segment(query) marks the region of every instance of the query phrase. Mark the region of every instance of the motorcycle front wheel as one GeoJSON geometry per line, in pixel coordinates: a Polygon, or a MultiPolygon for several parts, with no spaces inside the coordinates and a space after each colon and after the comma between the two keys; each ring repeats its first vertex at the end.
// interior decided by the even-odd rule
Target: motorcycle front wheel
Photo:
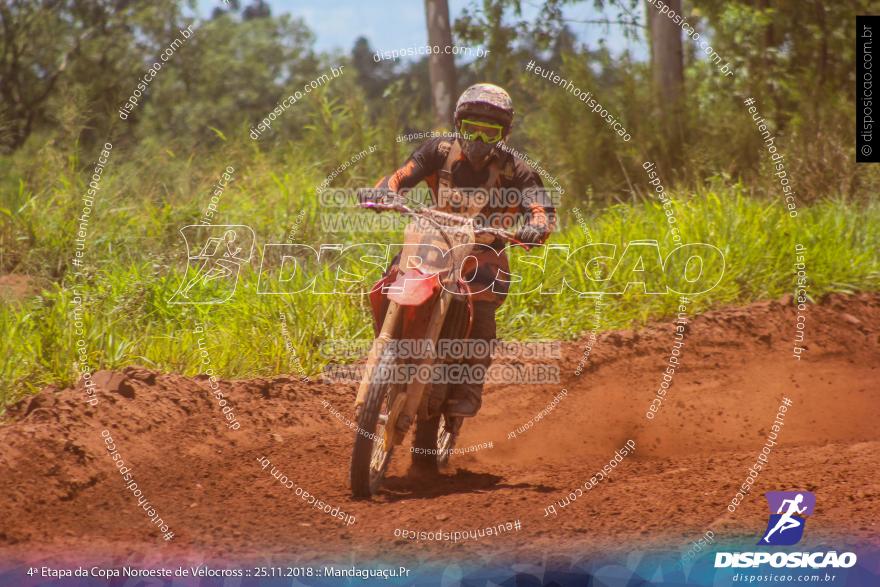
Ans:
{"type": "Polygon", "coordinates": [[[350,479],[353,498],[369,498],[378,491],[391,460],[393,446],[385,446],[385,430],[391,408],[393,384],[391,380],[392,370],[396,360],[392,353],[386,352],[377,364],[363,404],[358,415],[350,471],[350,479]]]}

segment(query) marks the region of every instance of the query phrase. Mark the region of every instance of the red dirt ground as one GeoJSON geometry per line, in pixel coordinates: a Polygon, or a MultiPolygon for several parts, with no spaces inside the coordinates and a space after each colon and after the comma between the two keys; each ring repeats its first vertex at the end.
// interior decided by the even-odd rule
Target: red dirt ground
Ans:
{"type": "Polygon", "coordinates": [[[579,378],[572,373],[582,355],[584,342],[563,344],[562,383],[550,385],[496,385],[488,388],[480,416],[466,424],[459,447],[491,440],[495,448],[454,456],[451,471],[428,484],[405,477],[407,450],[397,452],[385,490],[370,502],[350,499],[347,476],[353,434],[321,404],[325,400],[350,418],[353,386],[305,383],[291,377],[220,382],[242,426],[238,431],[228,429],[205,379],[161,374],[138,368],[98,374],[100,404],[88,407],[83,390],[50,388],[9,408],[0,433],[0,560],[29,562],[121,558],[136,565],[188,559],[249,561],[390,560],[531,560],[545,555],[659,547],[683,550],[710,528],[718,541],[745,539],[755,543],[767,520],[765,490],[815,491],[818,503],[801,544],[879,543],[877,520],[880,492],[877,458],[880,447],[880,391],[877,384],[880,361],[880,295],[834,296],[808,308],[804,360],[792,359],[795,308],[774,301],[709,312],[692,319],[673,385],[658,416],[649,422],[644,415],[660,383],[673,340],[671,320],[636,331],[604,333],[596,342],[586,370],[579,378]],[[751,492],[733,515],[725,509],[763,446],[783,394],[792,399],[778,442],[751,492]],[[143,491],[176,536],[167,543],[123,483],[99,433],[107,428],[143,491]],[[464,541],[413,541],[394,536],[394,530],[470,530],[519,519],[521,530],[464,541]],[[543,510],[597,472],[629,438],[636,442],[635,454],[624,459],[607,479],[550,518],[543,510]],[[314,509],[259,466],[265,456],[299,486],[357,518],[353,526],[314,509]],[[516,439],[506,436],[542,410],[564,385],[569,393],[550,414],[516,439]]]}

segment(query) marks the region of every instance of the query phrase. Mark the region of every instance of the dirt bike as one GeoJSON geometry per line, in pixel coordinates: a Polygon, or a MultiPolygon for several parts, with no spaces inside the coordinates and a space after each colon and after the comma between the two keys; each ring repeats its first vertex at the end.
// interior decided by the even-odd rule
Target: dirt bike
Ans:
{"type": "Polygon", "coordinates": [[[350,478],[353,497],[368,498],[378,491],[391,460],[394,447],[401,445],[412,424],[416,424],[413,445],[413,464],[434,471],[447,464],[461,429],[463,418],[444,415],[450,384],[425,381],[423,377],[408,379],[396,375],[404,367],[415,368],[434,365],[436,357],[431,353],[412,353],[412,349],[435,349],[441,339],[466,339],[469,335],[473,308],[467,283],[462,277],[462,267],[480,234],[518,244],[511,233],[499,229],[475,226],[473,218],[432,208],[414,209],[397,200],[390,203],[366,202],[360,205],[379,211],[394,211],[414,218],[405,228],[404,245],[397,264],[371,288],[370,297],[376,337],[369,353],[355,404],[357,427],[351,461],[350,478]]]}

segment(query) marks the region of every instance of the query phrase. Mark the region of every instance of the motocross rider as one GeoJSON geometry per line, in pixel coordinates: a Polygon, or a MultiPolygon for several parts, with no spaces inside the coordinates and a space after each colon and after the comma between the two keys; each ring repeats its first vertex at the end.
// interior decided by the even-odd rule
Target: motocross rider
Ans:
{"type": "MultiPolygon", "coordinates": [[[[416,149],[402,167],[379,181],[368,197],[377,198],[386,192],[405,193],[424,180],[430,188],[435,206],[445,190],[481,188],[492,193],[477,220],[496,228],[510,229],[512,219],[521,225],[515,235],[515,239],[527,245],[543,244],[552,230],[555,220],[555,208],[537,173],[522,160],[505,148],[503,141],[509,134],[514,117],[514,112],[510,96],[502,87],[488,83],[478,83],[467,88],[458,99],[454,114],[455,135],[432,138],[416,149]]],[[[503,251],[506,243],[496,237],[481,240],[494,250],[479,248],[474,255],[477,260],[476,273],[470,283],[474,311],[470,338],[490,342],[496,338],[495,312],[507,295],[509,284],[504,278],[509,272],[508,258],[503,251]]],[[[470,383],[455,384],[451,388],[446,413],[449,417],[474,417],[481,407],[483,381],[472,378],[470,383]]],[[[471,366],[481,365],[488,369],[492,356],[464,358],[461,363],[471,366]]]]}

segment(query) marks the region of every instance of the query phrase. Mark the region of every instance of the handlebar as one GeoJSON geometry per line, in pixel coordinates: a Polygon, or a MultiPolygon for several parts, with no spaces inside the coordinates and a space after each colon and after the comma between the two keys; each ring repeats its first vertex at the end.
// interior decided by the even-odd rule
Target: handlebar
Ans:
{"type": "MultiPolygon", "coordinates": [[[[360,203],[360,207],[381,211],[395,211],[399,213],[414,216],[420,216],[438,219],[451,224],[464,225],[470,223],[471,219],[455,214],[445,212],[429,208],[414,209],[407,206],[399,200],[392,203],[377,202],[369,201],[360,203]]],[[[474,226],[473,228],[475,233],[489,234],[513,244],[527,248],[525,244],[515,238],[514,233],[500,229],[489,227],[482,227],[474,226]]]]}

